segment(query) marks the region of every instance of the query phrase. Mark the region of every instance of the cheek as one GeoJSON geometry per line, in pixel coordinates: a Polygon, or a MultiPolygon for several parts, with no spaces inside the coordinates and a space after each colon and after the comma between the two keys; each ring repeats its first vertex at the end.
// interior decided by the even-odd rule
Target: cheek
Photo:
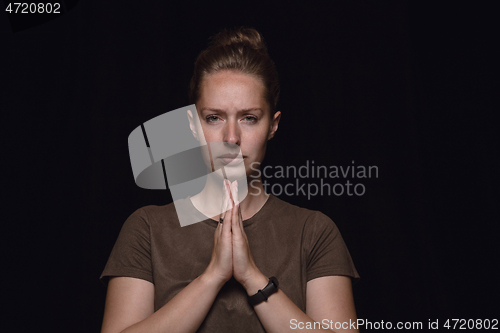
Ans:
{"type": "Polygon", "coordinates": [[[209,142],[216,141],[213,131],[212,132],[208,126],[206,126],[202,125],[200,129],[201,131],[200,130],[202,140],[204,143],[209,142]]]}
{"type": "Polygon", "coordinates": [[[262,132],[255,135],[249,140],[250,144],[248,147],[249,148],[255,153],[263,153],[263,151],[266,147],[267,141],[267,132],[262,132]]]}

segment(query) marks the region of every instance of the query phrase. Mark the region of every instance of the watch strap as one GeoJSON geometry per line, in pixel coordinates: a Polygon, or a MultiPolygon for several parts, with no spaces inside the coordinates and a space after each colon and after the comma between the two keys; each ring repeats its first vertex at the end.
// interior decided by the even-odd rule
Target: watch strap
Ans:
{"type": "Polygon", "coordinates": [[[248,300],[251,306],[252,305],[253,306],[267,300],[269,296],[278,290],[278,286],[279,286],[278,280],[274,277],[270,277],[269,280],[268,284],[262,289],[258,290],[258,292],[252,296],[248,296],[248,300]]]}

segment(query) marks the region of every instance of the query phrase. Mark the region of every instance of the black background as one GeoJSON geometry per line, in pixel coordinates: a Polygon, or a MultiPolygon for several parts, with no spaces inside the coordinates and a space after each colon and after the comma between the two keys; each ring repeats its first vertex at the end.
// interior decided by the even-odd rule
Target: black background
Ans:
{"type": "Polygon", "coordinates": [[[282,121],[276,136],[268,145],[266,165],[304,165],[307,160],[324,165],[377,165],[380,177],[360,181],[367,187],[364,196],[279,196],[290,203],[324,212],[337,222],[362,279],[353,288],[358,317],[373,321],[423,321],[452,318],[498,318],[498,182],[497,97],[498,26],[493,6],[459,2],[356,1],[213,3],[204,1],[166,2],[121,1],[81,2],[69,12],[43,25],[13,33],[4,11],[0,16],[2,65],[1,79],[3,207],[4,272],[12,319],[18,327],[57,332],[96,332],[101,326],[106,288],[98,279],[124,220],[137,208],[150,204],[163,205],[172,201],[169,191],[142,190],[134,184],[126,140],[133,129],[157,115],[188,105],[187,88],[197,54],[207,45],[208,38],[221,28],[247,24],[262,32],[280,76],[282,121]]]}

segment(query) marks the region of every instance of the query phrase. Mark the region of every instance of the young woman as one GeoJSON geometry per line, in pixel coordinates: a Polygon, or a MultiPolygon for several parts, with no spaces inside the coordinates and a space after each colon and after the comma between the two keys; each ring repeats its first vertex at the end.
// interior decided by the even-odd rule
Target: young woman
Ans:
{"type": "Polygon", "coordinates": [[[164,206],[146,206],[133,213],[124,224],[101,278],[109,282],[102,329],[102,333],[133,332],[274,332],[319,331],[358,332],[349,323],[356,320],[351,283],[359,277],[340,233],[333,221],[320,212],[294,206],[264,191],[258,167],[264,158],[267,143],[276,133],[281,115],[276,109],[279,95],[279,83],[274,64],[269,57],[262,37],[255,29],[242,27],[229,31],[223,30],[214,37],[210,46],[198,56],[190,86],[190,100],[196,107],[197,116],[190,110],[188,115],[193,135],[203,144],[222,142],[231,153],[209,156],[212,166],[218,162],[226,166],[226,172],[243,163],[248,183],[248,193],[242,201],[237,189],[244,185],[213,177],[199,194],[164,206]],[[200,222],[181,228],[175,207],[200,218],[200,222]],[[225,208],[221,209],[221,190],[225,193],[225,208]]]}

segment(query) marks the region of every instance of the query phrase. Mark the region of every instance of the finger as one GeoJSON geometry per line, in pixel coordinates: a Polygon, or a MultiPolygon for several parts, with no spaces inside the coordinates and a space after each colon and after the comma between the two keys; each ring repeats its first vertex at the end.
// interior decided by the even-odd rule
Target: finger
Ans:
{"type": "Polygon", "coordinates": [[[231,191],[232,198],[234,203],[235,204],[239,203],[238,196],[238,184],[236,179],[231,185],[230,187],[231,191]]]}
{"type": "MultiPolygon", "coordinates": [[[[232,209],[229,209],[225,215],[222,228],[223,230],[223,232],[222,232],[225,236],[226,237],[230,237],[231,232],[232,216],[232,209]]],[[[229,197],[228,199],[228,204],[229,202],[229,197]]],[[[228,192],[229,194],[229,189],[228,192]]]]}
{"type": "Polygon", "coordinates": [[[239,226],[238,216],[239,204],[236,204],[233,208],[231,212],[232,223],[234,228],[240,227],[239,226]]]}
{"type": "Polygon", "coordinates": [[[243,219],[242,217],[241,206],[239,201],[238,192],[239,194],[238,184],[237,180],[235,180],[232,185],[233,185],[233,192],[235,199],[236,197],[237,208],[238,206],[237,213],[237,222],[238,226],[243,234],[244,234],[243,224],[242,223],[243,219]]]}
{"type": "Polygon", "coordinates": [[[238,210],[239,216],[239,225],[243,234],[245,235],[243,224],[243,220],[241,211],[241,207],[240,206],[238,210]]]}
{"type": "Polygon", "coordinates": [[[231,213],[232,222],[232,226],[233,234],[237,236],[235,237],[241,237],[241,228],[239,220],[239,212],[240,206],[238,202],[233,208],[231,213]]]}
{"type": "Polygon", "coordinates": [[[223,183],[223,187],[222,192],[223,190],[222,197],[222,205],[221,214],[221,218],[224,218],[225,213],[227,210],[227,196],[228,196],[226,180],[224,179],[223,183]]]}
{"type": "Polygon", "coordinates": [[[231,182],[229,189],[230,187],[231,194],[233,201],[234,207],[233,205],[232,218],[233,223],[237,223],[237,219],[233,218],[235,217],[235,212],[237,212],[237,206],[238,204],[237,199],[237,195],[236,182],[235,180],[232,184],[231,182]]]}
{"type": "Polygon", "coordinates": [[[234,206],[233,199],[231,195],[231,184],[229,180],[225,180],[225,187],[227,196],[226,197],[227,200],[226,201],[227,206],[226,207],[226,212],[234,206]]]}
{"type": "Polygon", "coordinates": [[[220,241],[221,234],[222,228],[222,226],[219,222],[214,233],[214,244],[213,251],[215,251],[218,246],[218,245],[220,241]]]}
{"type": "Polygon", "coordinates": [[[230,199],[229,182],[226,180],[224,180],[223,197],[223,205],[221,214],[221,218],[224,219],[228,210],[230,209],[230,199]]]}
{"type": "Polygon", "coordinates": [[[223,218],[226,208],[226,192],[227,194],[226,187],[226,181],[224,178],[222,186],[221,204],[221,209],[220,218],[223,218]]]}
{"type": "Polygon", "coordinates": [[[222,236],[225,237],[231,237],[232,227],[232,217],[231,210],[229,210],[228,213],[227,213],[223,223],[222,224],[222,236]]]}

